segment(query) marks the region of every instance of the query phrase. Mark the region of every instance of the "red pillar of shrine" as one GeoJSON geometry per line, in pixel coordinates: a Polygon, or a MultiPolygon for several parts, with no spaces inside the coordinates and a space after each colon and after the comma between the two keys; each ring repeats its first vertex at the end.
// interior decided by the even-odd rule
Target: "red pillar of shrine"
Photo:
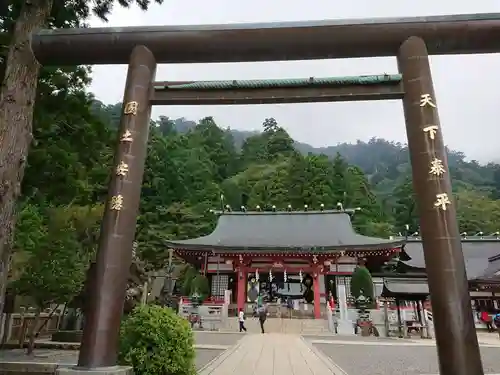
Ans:
{"type": "Polygon", "coordinates": [[[246,274],[246,270],[242,267],[241,267],[237,275],[238,278],[237,283],[237,303],[238,313],[240,309],[244,309],[245,302],[246,296],[246,281],[247,277],[246,274]]]}
{"type": "Polygon", "coordinates": [[[315,319],[320,319],[321,317],[320,295],[319,276],[319,272],[315,271],[314,275],[313,276],[313,283],[314,303],[314,315],[315,319]]]}

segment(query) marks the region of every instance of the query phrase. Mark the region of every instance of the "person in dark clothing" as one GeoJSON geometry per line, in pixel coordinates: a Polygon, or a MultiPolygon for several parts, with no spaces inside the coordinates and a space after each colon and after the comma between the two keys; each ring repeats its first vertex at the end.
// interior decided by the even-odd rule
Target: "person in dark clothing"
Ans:
{"type": "Polygon", "coordinates": [[[500,339],[500,311],[497,311],[496,315],[494,316],[493,321],[495,325],[500,339]]]}
{"type": "Polygon", "coordinates": [[[267,308],[263,305],[262,305],[258,307],[257,311],[260,325],[261,329],[261,333],[264,334],[265,332],[264,328],[264,324],[266,320],[267,316],[267,308]]]}
{"type": "Polygon", "coordinates": [[[239,318],[239,332],[243,332],[241,331],[247,332],[247,330],[244,324],[245,322],[245,318],[244,311],[241,309],[239,309],[238,320],[239,318]]]}

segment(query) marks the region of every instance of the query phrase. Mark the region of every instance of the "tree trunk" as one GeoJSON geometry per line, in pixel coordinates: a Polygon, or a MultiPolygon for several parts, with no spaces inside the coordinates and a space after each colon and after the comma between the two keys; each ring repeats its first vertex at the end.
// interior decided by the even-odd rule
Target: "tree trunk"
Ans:
{"type": "Polygon", "coordinates": [[[38,306],[35,312],[34,319],[34,320],[29,330],[28,335],[29,338],[27,350],[27,355],[32,355],[34,351],[35,341],[36,338],[37,328],[39,326],[41,311],[42,309],[38,306]]]}
{"type": "MultiPolygon", "coordinates": [[[[28,149],[32,139],[32,122],[39,70],[40,66],[33,55],[30,44],[31,34],[36,30],[43,27],[51,11],[53,0],[25,0],[15,25],[7,58],[5,73],[0,94],[0,259],[4,260],[10,258],[5,252],[10,250],[15,222],[15,205],[20,193],[20,189],[27,157],[28,149]]],[[[2,267],[5,271],[8,267],[5,263],[2,267]]],[[[2,293],[0,299],[5,298],[2,293]]]]}
{"type": "Polygon", "coordinates": [[[11,255],[10,257],[12,243],[9,241],[3,249],[3,253],[0,257],[0,317],[1,317],[5,309],[6,296],[9,273],[11,266],[11,255]]]}

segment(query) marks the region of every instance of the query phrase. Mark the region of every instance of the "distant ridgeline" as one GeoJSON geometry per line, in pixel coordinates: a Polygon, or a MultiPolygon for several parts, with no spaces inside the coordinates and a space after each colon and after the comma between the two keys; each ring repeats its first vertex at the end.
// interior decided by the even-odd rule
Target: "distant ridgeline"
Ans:
{"type": "MultiPolygon", "coordinates": [[[[360,167],[369,179],[370,183],[378,193],[386,193],[391,192],[396,184],[401,183],[401,179],[409,174],[410,168],[408,150],[405,144],[374,137],[367,142],[358,141],[354,143],[340,143],[334,146],[322,147],[314,147],[308,144],[295,141],[295,148],[302,153],[323,154],[334,158],[338,153],[350,164],[360,167]]],[[[448,157],[450,172],[455,188],[471,188],[492,191],[497,191],[495,198],[500,197],[500,165],[492,162],[482,166],[476,161],[465,161],[466,155],[460,151],[449,150],[448,157]]],[[[114,128],[118,128],[121,112],[121,102],[110,106],[97,101],[93,104],[95,112],[114,128]]],[[[198,124],[194,121],[183,118],[171,119],[167,117],[161,116],[154,122],[163,132],[163,129],[174,130],[180,133],[186,133],[198,124]]],[[[260,131],[243,131],[229,128],[225,130],[231,132],[236,148],[240,149],[247,138],[260,134],[260,131]]],[[[256,128],[260,126],[256,123],[256,128]]]]}

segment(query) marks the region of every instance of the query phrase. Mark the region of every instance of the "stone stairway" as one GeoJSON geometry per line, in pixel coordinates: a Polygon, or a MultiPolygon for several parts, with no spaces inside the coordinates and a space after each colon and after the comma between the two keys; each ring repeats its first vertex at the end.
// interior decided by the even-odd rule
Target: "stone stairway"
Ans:
{"type": "MultiPolygon", "coordinates": [[[[328,323],[326,319],[296,319],[268,318],[265,323],[265,329],[266,333],[280,333],[297,334],[314,335],[329,334],[328,323]]],[[[232,332],[237,332],[239,328],[238,318],[234,317],[229,317],[221,331],[232,332]]],[[[258,318],[246,318],[245,325],[248,331],[252,333],[260,333],[260,326],[258,318]]]]}

